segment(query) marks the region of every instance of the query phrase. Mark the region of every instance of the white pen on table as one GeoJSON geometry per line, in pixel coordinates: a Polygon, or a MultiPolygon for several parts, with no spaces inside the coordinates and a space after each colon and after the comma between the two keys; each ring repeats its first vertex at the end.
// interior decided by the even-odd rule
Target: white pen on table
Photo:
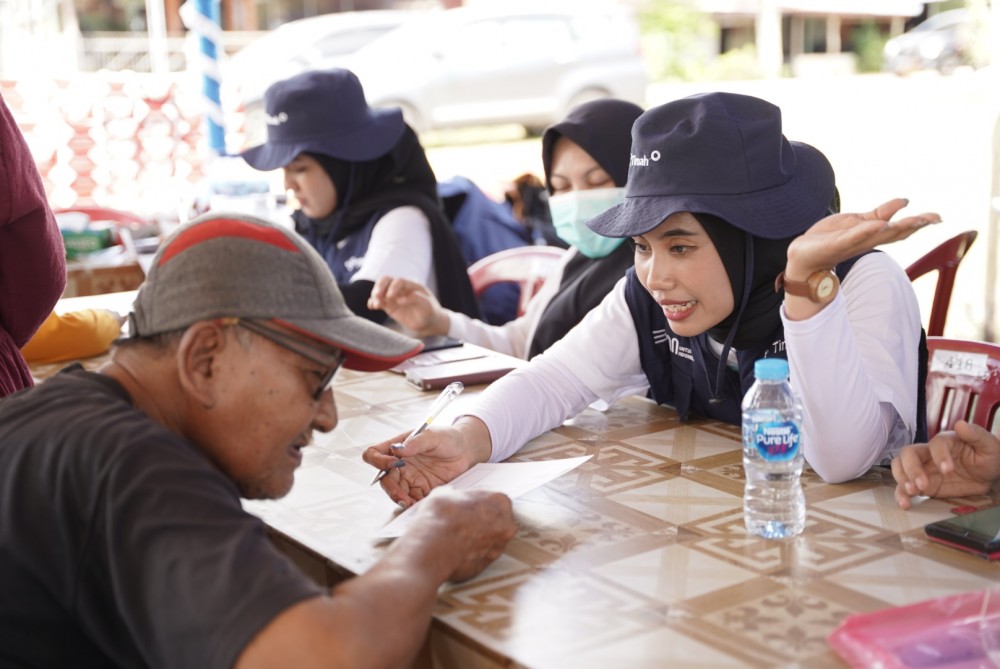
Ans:
{"type": "MultiPolygon", "coordinates": [[[[446,386],[430,407],[427,418],[417,427],[399,444],[394,444],[389,448],[402,449],[408,441],[420,434],[429,426],[442,410],[464,390],[464,385],[460,382],[454,382],[446,386]]],[[[370,485],[377,483],[394,469],[405,466],[405,461],[401,457],[389,467],[378,472],[370,485]]]]}

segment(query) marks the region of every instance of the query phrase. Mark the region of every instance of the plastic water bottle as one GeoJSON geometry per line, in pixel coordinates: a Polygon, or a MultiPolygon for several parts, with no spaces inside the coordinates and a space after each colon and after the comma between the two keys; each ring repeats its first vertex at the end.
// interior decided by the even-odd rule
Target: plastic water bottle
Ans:
{"type": "Polygon", "coordinates": [[[755,362],[755,382],[748,391],[742,404],[743,463],[745,472],[744,517],[747,531],[770,539],[791,537],[802,533],[805,522],[805,500],[800,481],[803,464],[802,445],[802,407],[788,383],[788,362],[783,359],[762,359],[755,362]]]}

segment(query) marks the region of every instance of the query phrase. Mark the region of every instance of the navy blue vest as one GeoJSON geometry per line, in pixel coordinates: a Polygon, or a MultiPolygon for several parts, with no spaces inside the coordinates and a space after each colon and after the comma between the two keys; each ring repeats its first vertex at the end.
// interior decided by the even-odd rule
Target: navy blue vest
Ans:
{"type": "Polygon", "coordinates": [[[682,420],[686,420],[691,413],[733,424],[741,424],[741,400],[754,380],[753,367],[757,359],[767,357],[786,358],[783,328],[779,325],[775,332],[760,343],[737,351],[738,370],[727,369],[723,374],[717,402],[711,403],[710,379],[715,380],[718,364],[723,364],[710,349],[707,334],[690,337],[679,336],[672,331],[660,307],[641,284],[632,268],[626,274],[625,296],[634,322],[638,340],[641,364],[650,386],[649,396],[658,403],[673,406],[682,420]]]}
{"type": "Polygon", "coordinates": [[[329,237],[322,238],[317,233],[315,227],[311,227],[303,233],[307,240],[320,254],[324,258],[331,270],[338,285],[347,285],[360,268],[367,252],[373,230],[381,216],[382,212],[378,212],[370,217],[367,223],[350,234],[339,242],[331,242],[329,237]]]}
{"type": "MultiPolygon", "coordinates": [[[[761,358],[786,358],[783,328],[780,324],[774,333],[758,343],[737,351],[737,371],[727,368],[723,375],[717,402],[709,402],[711,395],[711,380],[716,379],[717,365],[726,363],[718,359],[709,346],[707,333],[692,337],[675,335],[661,309],[638,280],[633,266],[626,274],[625,296],[633,319],[638,340],[641,364],[650,385],[649,396],[658,403],[675,407],[682,421],[692,414],[736,425],[741,423],[741,400],[754,381],[754,362],[761,358]]],[[[918,375],[918,408],[916,441],[926,441],[926,417],[924,395],[924,385],[926,381],[926,345],[923,330],[920,339],[920,367],[918,375]]],[[[840,263],[834,270],[842,282],[859,256],[840,263]]]]}

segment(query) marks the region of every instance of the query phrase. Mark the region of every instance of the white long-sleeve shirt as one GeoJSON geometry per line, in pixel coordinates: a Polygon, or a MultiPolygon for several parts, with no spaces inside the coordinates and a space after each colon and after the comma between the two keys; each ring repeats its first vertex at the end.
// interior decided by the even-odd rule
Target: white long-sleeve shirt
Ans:
{"type": "MultiPolygon", "coordinates": [[[[916,429],[920,311],[910,283],[900,266],[883,253],[871,253],[856,261],[835,299],[815,316],[803,321],[789,321],[781,310],[792,383],[804,403],[805,459],[822,478],[836,482],[857,477],[872,466],[890,457],[893,451],[911,441],[916,429]]],[[[488,427],[492,441],[492,462],[506,459],[530,439],[561,424],[599,398],[610,403],[623,396],[645,393],[649,384],[641,367],[635,327],[625,299],[623,278],[595,310],[561,340],[527,365],[491,385],[467,414],[480,418],[488,427]]]]}
{"type": "Polygon", "coordinates": [[[434,272],[431,230],[429,220],[422,210],[417,207],[408,205],[395,208],[385,213],[374,226],[365,255],[357,272],[352,276],[351,281],[367,280],[374,282],[383,276],[392,276],[408,279],[426,286],[433,292],[437,292],[436,278],[434,272]]]}
{"type": "Polygon", "coordinates": [[[579,252],[572,247],[564,253],[539,290],[528,303],[522,316],[501,325],[492,325],[456,312],[448,312],[450,324],[448,335],[455,338],[519,358],[527,359],[534,335],[543,313],[551,300],[557,294],[563,278],[566,265],[579,252]]]}

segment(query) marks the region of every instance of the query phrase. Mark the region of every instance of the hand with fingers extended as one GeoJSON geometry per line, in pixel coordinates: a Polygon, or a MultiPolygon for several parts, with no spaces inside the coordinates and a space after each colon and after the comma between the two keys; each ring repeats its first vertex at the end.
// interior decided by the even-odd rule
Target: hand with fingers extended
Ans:
{"type": "Polygon", "coordinates": [[[370,310],[382,310],[391,318],[420,337],[439,335],[447,335],[450,327],[450,321],[447,310],[441,306],[434,294],[426,287],[419,283],[405,279],[383,276],[376,281],[372,289],[367,305],[370,310]]]}
{"type": "Polygon", "coordinates": [[[938,433],[926,444],[915,444],[905,447],[892,462],[892,472],[897,484],[895,496],[900,506],[905,509],[911,507],[911,497],[919,495],[938,497],[960,497],[987,493],[1000,476],[1000,440],[982,427],[959,420],[954,430],[938,433]]]}
{"type": "Polygon", "coordinates": [[[415,538],[432,546],[437,558],[449,572],[445,580],[460,581],[474,577],[500,556],[508,542],[516,532],[510,499],[501,493],[482,491],[457,491],[448,486],[436,488],[412,513],[418,514],[404,538],[415,538]]]}
{"type": "Polygon", "coordinates": [[[381,470],[390,470],[387,476],[381,479],[381,486],[392,500],[404,507],[408,507],[426,496],[435,488],[449,482],[478,463],[488,461],[491,453],[491,444],[488,429],[481,421],[465,415],[450,427],[428,429],[404,443],[407,434],[402,434],[393,439],[368,447],[363,454],[364,461],[381,470]],[[396,465],[401,458],[405,463],[405,467],[396,465]]]}
{"type": "Polygon", "coordinates": [[[845,260],[881,245],[905,239],[918,230],[930,224],[940,222],[940,217],[934,213],[925,213],[891,221],[892,217],[909,203],[907,199],[898,198],[889,201],[866,213],[838,213],[825,217],[812,226],[803,234],[791,242],[787,252],[788,260],[786,274],[792,279],[801,281],[817,270],[828,269],[845,260]]]}
{"type": "MultiPolygon", "coordinates": [[[[840,213],[829,215],[813,225],[803,234],[793,240],[787,249],[787,260],[784,276],[785,282],[804,283],[815,273],[834,268],[838,263],[873,249],[877,246],[904,239],[929,224],[940,222],[940,217],[934,213],[926,213],[903,218],[895,221],[891,220],[897,212],[908,204],[908,199],[897,198],[889,201],[866,213],[840,213]]],[[[792,296],[786,288],[785,299],[785,315],[792,320],[804,320],[819,312],[826,306],[802,297],[792,296]]]]}

